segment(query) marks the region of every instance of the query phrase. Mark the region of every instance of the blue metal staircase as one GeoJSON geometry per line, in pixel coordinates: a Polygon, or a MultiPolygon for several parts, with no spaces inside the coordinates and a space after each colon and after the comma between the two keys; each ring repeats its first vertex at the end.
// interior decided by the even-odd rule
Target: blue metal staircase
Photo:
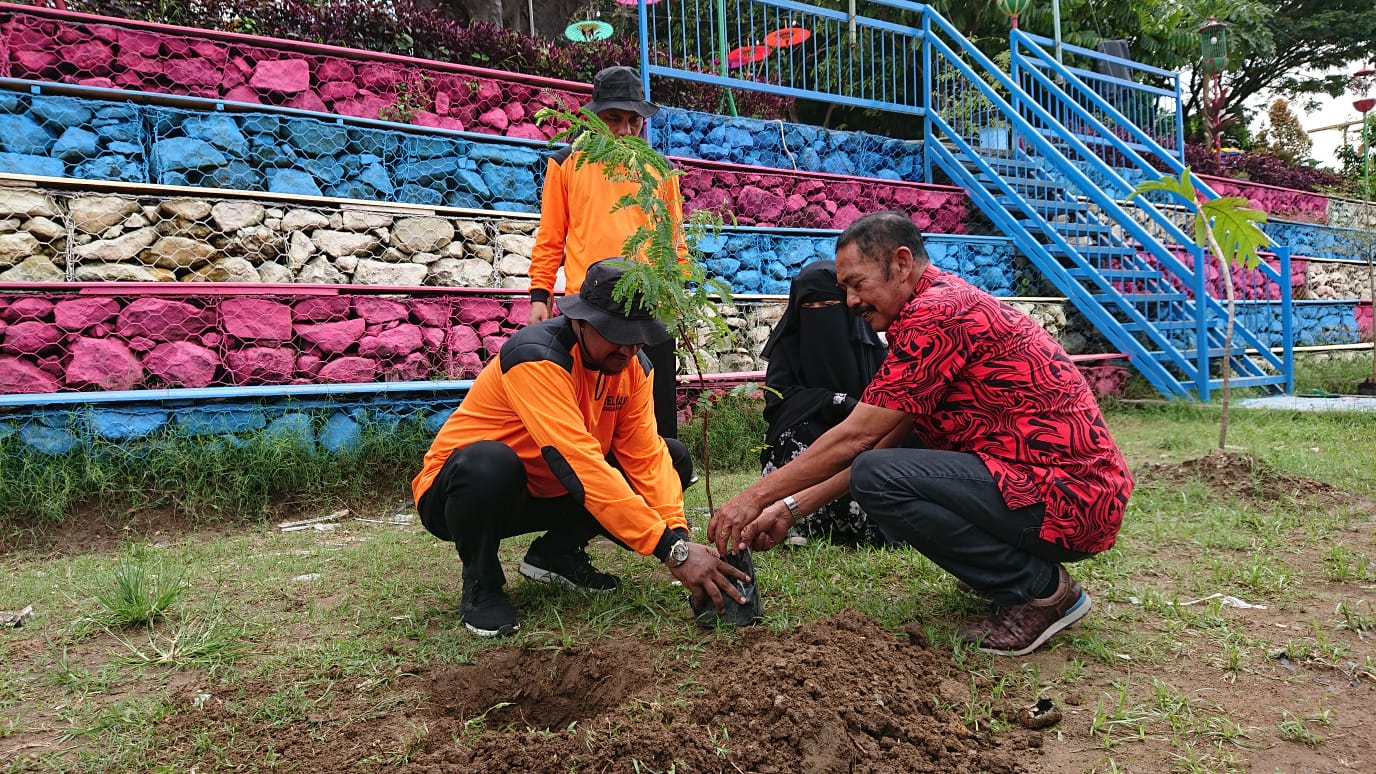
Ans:
{"type": "MultiPolygon", "coordinates": [[[[896,0],[874,0],[886,19],[805,6],[788,0],[733,0],[717,24],[690,24],[672,8],[661,20],[641,5],[642,66],[646,77],[659,75],[920,116],[925,130],[924,178],[930,182],[936,169],[967,190],[975,204],[1164,396],[1207,401],[1228,370],[1231,385],[1282,393],[1293,389],[1288,250],[1272,245],[1273,261],[1230,277],[1239,301],[1231,347],[1225,340],[1226,310],[1218,299],[1227,286],[1182,228],[1182,213],[1159,198],[1131,197],[1134,181],[1182,171],[1179,91],[1145,88],[1117,67],[1113,76],[1064,65],[1046,53],[1045,41],[1014,30],[1010,39],[1011,69],[1006,74],[930,7],[896,0]],[[718,51],[725,60],[726,42],[759,38],[764,30],[787,26],[811,29],[812,46],[768,61],[750,77],[727,72],[704,74],[676,61],[675,56],[705,58],[718,51]],[[1174,109],[1174,136],[1143,125],[1174,109]],[[1003,142],[980,142],[991,130],[1005,132],[1003,142]],[[1159,136],[1178,151],[1163,148],[1159,136]]],[[[1096,52],[1063,45],[1060,50],[1087,62],[1104,58],[1096,52]]],[[[1208,198],[1216,195],[1196,179],[1195,186],[1208,198]]]]}

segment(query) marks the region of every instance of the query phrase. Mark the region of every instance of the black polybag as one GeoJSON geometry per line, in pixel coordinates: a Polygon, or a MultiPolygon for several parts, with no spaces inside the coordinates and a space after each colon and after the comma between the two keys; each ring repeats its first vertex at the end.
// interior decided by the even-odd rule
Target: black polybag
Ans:
{"type": "Polygon", "coordinates": [[[709,630],[720,624],[739,627],[755,625],[761,622],[763,609],[755,576],[755,570],[751,553],[748,548],[739,552],[727,555],[723,560],[750,577],[750,581],[732,580],[733,584],[739,590],[746,600],[746,604],[742,605],[726,594],[722,594],[725,605],[724,612],[718,613],[711,598],[704,594],[700,603],[691,605],[698,626],[709,630]]]}

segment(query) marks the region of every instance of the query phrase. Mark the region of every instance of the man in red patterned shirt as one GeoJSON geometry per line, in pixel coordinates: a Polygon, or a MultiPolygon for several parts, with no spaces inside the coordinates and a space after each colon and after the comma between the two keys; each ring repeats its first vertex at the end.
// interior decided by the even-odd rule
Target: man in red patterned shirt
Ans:
{"type": "Polygon", "coordinates": [[[865,216],[845,230],[837,242],[837,274],[850,306],[877,331],[886,331],[890,352],[849,417],[795,459],[730,500],[713,515],[708,533],[722,551],[750,546],[763,551],[781,542],[796,519],[848,492],[890,539],[913,546],[995,605],[990,616],[961,628],[960,638],[991,654],[1024,655],[1087,614],[1092,600],[1062,566],[1106,550],[1114,544],[1134,482],[1087,385],[1058,342],[1026,315],[929,264],[919,231],[903,213],[883,212],[865,216]]]}

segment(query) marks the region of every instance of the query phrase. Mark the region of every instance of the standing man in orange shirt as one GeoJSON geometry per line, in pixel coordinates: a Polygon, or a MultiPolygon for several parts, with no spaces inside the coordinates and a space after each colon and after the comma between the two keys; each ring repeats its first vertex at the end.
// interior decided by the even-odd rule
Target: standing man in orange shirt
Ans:
{"type": "MultiPolygon", "coordinates": [[[[646,223],[646,214],[636,205],[613,211],[621,197],[636,193],[635,182],[610,182],[600,164],[587,163],[579,167],[571,148],[563,148],[549,159],[542,196],[541,220],[531,258],[529,324],[540,322],[551,317],[552,296],[558,271],[563,266],[566,293],[578,293],[590,264],[621,253],[625,239],[646,223]]],[[[643,130],[646,118],[658,112],[658,107],[646,99],[640,75],[635,68],[614,65],[595,74],[589,111],[595,113],[617,137],[638,136],[643,130]]],[[[668,438],[677,438],[676,367],[673,339],[643,348],[653,367],[654,412],[659,435],[668,438]]],[[[660,192],[677,224],[682,222],[682,195],[676,177],[664,182],[660,192]]]]}

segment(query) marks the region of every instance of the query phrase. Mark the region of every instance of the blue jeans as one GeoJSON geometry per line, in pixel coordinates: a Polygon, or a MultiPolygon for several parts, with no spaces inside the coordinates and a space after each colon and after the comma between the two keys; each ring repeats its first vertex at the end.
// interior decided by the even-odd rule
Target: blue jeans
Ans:
{"type": "Polygon", "coordinates": [[[974,454],[923,449],[898,448],[868,451],[856,457],[851,469],[851,495],[869,517],[891,540],[913,546],[938,565],[1003,607],[1021,604],[1037,597],[1053,581],[1058,564],[1087,558],[1090,554],[1074,551],[1038,537],[1045,510],[1042,504],[1010,510],[982,460],[974,454]]]}

